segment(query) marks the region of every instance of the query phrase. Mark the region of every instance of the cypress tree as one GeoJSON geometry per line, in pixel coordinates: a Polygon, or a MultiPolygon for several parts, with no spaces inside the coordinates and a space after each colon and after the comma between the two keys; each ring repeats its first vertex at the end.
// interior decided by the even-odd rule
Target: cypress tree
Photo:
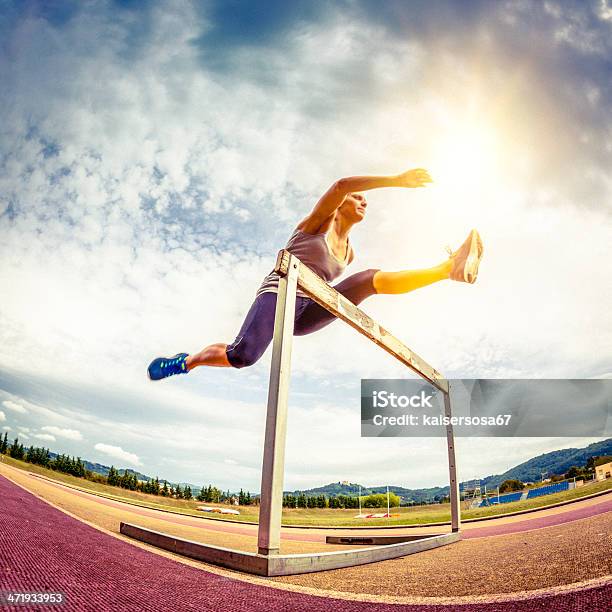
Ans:
{"type": "Polygon", "coordinates": [[[117,486],[118,482],[118,475],[116,470],[113,465],[112,467],[111,465],[107,479],[108,484],[112,486],[117,486]]]}
{"type": "Polygon", "coordinates": [[[75,466],[75,471],[76,471],[75,475],[79,477],[84,477],[85,475],[85,467],[84,463],[79,456],[77,458],[75,466]]]}
{"type": "Polygon", "coordinates": [[[128,488],[129,476],[129,475],[126,469],[124,469],[123,472],[120,477],[119,482],[120,486],[123,488],[128,488]]]}

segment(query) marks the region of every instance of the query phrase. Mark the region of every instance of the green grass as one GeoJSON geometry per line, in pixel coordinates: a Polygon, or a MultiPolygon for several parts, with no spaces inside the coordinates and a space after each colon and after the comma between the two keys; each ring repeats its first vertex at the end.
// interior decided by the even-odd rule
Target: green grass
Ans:
{"type": "MultiPolygon", "coordinates": [[[[100,495],[106,498],[127,502],[143,507],[176,512],[182,514],[208,518],[214,520],[223,519],[238,522],[257,522],[259,511],[257,506],[243,506],[239,508],[241,514],[237,516],[221,516],[199,511],[195,508],[203,503],[195,501],[179,500],[132,491],[90,481],[4,456],[4,463],[29,472],[35,473],[65,484],[100,495]]],[[[402,508],[392,508],[391,512],[401,516],[385,519],[355,519],[357,509],[283,509],[283,524],[290,525],[319,526],[363,526],[414,525],[450,521],[450,504],[434,504],[433,505],[402,508]]],[[[602,482],[586,485],[580,488],[528,500],[509,503],[498,506],[472,509],[462,509],[462,519],[489,517],[537,508],[568,500],[575,499],[601,491],[612,489],[612,478],[602,482]]],[[[221,507],[236,508],[225,504],[203,504],[221,507]]],[[[385,509],[367,509],[366,511],[379,512],[385,509]]]]}

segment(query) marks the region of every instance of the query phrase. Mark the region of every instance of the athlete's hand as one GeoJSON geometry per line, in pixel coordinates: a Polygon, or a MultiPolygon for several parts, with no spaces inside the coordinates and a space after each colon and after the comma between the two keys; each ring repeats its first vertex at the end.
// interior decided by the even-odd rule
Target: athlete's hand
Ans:
{"type": "Polygon", "coordinates": [[[397,186],[402,187],[412,188],[425,187],[427,184],[433,182],[427,170],[420,168],[415,169],[409,170],[401,174],[397,175],[396,179],[397,181],[397,186]]]}

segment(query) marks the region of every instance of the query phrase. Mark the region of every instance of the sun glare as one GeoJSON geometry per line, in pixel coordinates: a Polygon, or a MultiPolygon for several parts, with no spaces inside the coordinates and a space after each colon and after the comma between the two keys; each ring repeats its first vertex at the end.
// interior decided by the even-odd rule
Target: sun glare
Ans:
{"type": "Polygon", "coordinates": [[[438,186],[451,189],[455,192],[462,191],[477,192],[487,188],[497,181],[497,144],[493,132],[477,125],[473,125],[451,130],[436,143],[430,167],[434,180],[438,186]]]}

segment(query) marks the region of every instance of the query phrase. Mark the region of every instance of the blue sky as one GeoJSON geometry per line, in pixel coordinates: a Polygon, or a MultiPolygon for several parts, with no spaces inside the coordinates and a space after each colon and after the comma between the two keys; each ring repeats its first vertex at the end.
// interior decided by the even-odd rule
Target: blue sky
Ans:
{"type": "MultiPolygon", "coordinates": [[[[265,2],[0,2],[0,272],[3,294],[0,304],[0,425],[28,442],[177,480],[259,490],[269,351],[257,366],[243,371],[204,370],[155,384],[146,379],[146,366],[154,356],[197,351],[209,342],[232,341],[277,250],[329,184],[343,175],[395,173],[417,165],[428,168],[436,182],[426,190],[384,190],[369,193],[368,219],[354,231],[355,270],[372,267],[405,268],[433,265],[444,259],[444,245],[458,246],[471,227],[478,227],[485,241],[485,257],[476,286],[442,283],[411,295],[373,298],[363,308],[449,377],[596,377],[609,375],[612,341],[610,258],[612,130],[612,7],[606,2],[265,2]]],[[[421,487],[446,482],[444,447],[441,440],[380,440],[359,438],[359,379],[405,376],[405,370],[348,328],[336,323],[324,332],[295,340],[286,478],[286,488],[301,488],[336,480],[421,487]]],[[[585,439],[459,440],[459,463],[462,479],[497,472],[543,451],[590,442],[585,439]]]]}

